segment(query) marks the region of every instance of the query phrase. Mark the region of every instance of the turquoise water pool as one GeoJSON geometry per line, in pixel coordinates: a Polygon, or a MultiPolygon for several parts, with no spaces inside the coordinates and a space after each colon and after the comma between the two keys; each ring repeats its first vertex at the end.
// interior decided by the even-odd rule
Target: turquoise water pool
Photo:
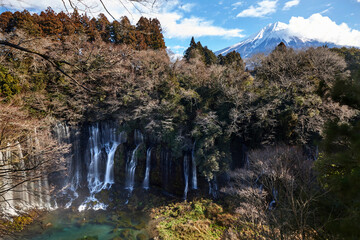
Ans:
{"type": "Polygon", "coordinates": [[[147,214],[140,212],[128,211],[124,210],[120,211],[92,211],[80,212],[69,210],[57,210],[45,214],[21,233],[16,236],[15,239],[34,240],[72,240],[85,239],[92,240],[96,239],[101,240],[138,239],[144,240],[149,239],[147,231],[148,219],[147,214]]]}

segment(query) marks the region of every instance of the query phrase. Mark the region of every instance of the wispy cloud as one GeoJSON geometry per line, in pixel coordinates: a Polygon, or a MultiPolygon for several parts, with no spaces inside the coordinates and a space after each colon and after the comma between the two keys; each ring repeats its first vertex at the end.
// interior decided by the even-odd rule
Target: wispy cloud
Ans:
{"type": "Polygon", "coordinates": [[[287,2],[286,2],[283,8],[283,10],[288,10],[293,7],[299,5],[300,1],[301,0],[292,0],[287,2]]]}
{"type": "Polygon", "coordinates": [[[330,19],[329,17],[323,16],[319,13],[313,15],[306,19],[302,17],[292,17],[289,22],[288,29],[290,33],[301,38],[305,38],[312,39],[323,42],[327,42],[336,44],[340,45],[360,47],[360,31],[351,28],[345,23],[338,24],[330,19]]]}
{"type": "Polygon", "coordinates": [[[332,9],[334,8],[332,7],[330,7],[320,12],[320,14],[324,14],[327,13],[332,9]]]}
{"type": "Polygon", "coordinates": [[[241,1],[237,1],[239,2],[236,2],[232,4],[231,5],[231,6],[236,7],[238,7],[242,5],[244,3],[241,1]]]}
{"type": "Polygon", "coordinates": [[[238,9],[242,4],[243,6],[243,2],[241,1],[237,1],[239,2],[236,2],[232,4],[231,3],[232,9],[233,11],[238,9]]]}
{"type": "Polygon", "coordinates": [[[179,5],[179,9],[180,9],[186,12],[191,12],[191,11],[193,8],[194,7],[197,5],[193,3],[188,3],[180,6],[179,5]]]}
{"type": "Polygon", "coordinates": [[[252,5],[247,9],[244,10],[237,15],[237,17],[263,17],[272,13],[276,12],[276,9],[278,0],[264,0],[260,2],[258,2],[256,6],[252,5]]]}
{"type": "Polygon", "coordinates": [[[174,45],[176,46],[169,46],[170,49],[177,50],[186,49],[186,47],[178,45],[174,45]]]}

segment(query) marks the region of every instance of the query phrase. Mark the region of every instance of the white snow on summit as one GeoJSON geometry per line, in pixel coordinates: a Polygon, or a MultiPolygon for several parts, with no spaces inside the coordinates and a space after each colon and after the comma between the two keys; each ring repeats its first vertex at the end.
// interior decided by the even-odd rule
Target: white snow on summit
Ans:
{"type": "Polygon", "coordinates": [[[291,33],[287,24],[281,22],[277,22],[268,25],[262,29],[256,34],[241,42],[216,52],[217,55],[221,54],[225,55],[230,52],[235,51],[241,54],[242,58],[246,58],[250,57],[255,54],[262,52],[266,54],[272,51],[280,42],[284,42],[286,46],[297,49],[327,45],[330,47],[333,47],[337,45],[326,42],[321,42],[301,36],[297,36],[291,33]]]}

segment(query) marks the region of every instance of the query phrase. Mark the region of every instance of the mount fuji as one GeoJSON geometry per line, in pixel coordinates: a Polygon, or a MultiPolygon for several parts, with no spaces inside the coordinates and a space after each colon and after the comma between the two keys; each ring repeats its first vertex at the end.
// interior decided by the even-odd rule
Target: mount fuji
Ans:
{"type": "Polygon", "coordinates": [[[220,54],[225,55],[230,52],[234,51],[239,52],[242,58],[248,58],[255,54],[260,53],[269,54],[279,43],[284,42],[286,46],[295,49],[301,49],[311,47],[317,47],[326,45],[329,47],[337,47],[338,45],[328,42],[322,42],[315,39],[306,38],[298,35],[291,32],[287,24],[280,22],[275,22],[277,23],[272,23],[261,29],[261,31],[245,40],[232,46],[223,49],[215,52],[216,56],[220,54]]]}

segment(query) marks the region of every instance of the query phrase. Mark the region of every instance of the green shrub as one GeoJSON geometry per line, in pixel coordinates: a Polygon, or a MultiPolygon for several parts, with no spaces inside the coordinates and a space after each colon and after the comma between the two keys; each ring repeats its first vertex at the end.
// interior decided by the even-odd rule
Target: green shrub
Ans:
{"type": "Polygon", "coordinates": [[[20,87],[18,79],[15,78],[9,74],[7,69],[0,65],[0,97],[9,98],[10,98],[21,91],[21,87],[20,87]]]}

